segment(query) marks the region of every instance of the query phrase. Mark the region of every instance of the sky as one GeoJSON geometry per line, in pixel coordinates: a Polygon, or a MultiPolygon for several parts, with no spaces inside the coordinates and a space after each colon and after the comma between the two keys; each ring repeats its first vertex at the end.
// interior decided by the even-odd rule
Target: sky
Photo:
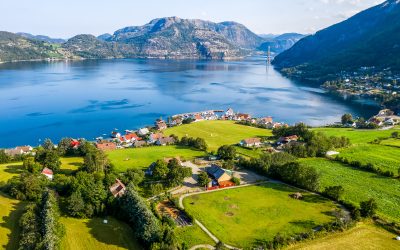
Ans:
{"type": "Polygon", "coordinates": [[[88,34],[99,35],[105,33],[112,33],[116,30],[124,27],[142,25],[157,17],[177,16],[183,18],[197,18],[216,22],[227,21],[235,21],[243,24],[257,34],[280,34],[288,32],[295,32],[309,34],[344,20],[360,11],[383,2],[383,0],[139,0],[15,0],[0,0],[0,30],[14,32],[26,32],[38,35],[46,35],[59,38],[69,38],[78,34],[88,34]]]}

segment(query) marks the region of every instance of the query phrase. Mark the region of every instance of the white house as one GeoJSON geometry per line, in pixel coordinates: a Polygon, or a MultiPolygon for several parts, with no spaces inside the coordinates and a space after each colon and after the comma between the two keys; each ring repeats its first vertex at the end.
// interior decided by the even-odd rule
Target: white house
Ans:
{"type": "Polygon", "coordinates": [[[138,130],[138,135],[143,136],[147,135],[148,133],[149,135],[149,130],[146,128],[142,128],[138,130]]]}
{"type": "Polygon", "coordinates": [[[41,173],[42,174],[46,176],[49,180],[52,180],[53,178],[53,171],[50,169],[46,167],[46,168],[43,169],[41,173]]]}

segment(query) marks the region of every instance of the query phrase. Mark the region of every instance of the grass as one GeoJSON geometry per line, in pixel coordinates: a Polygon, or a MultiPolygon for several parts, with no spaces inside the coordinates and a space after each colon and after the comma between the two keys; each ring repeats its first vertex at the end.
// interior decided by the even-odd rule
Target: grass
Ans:
{"type": "Polygon", "coordinates": [[[90,219],[79,219],[62,217],[61,221],[65,226],[66,232],[61,245],[61,249],[66,250],[97,250],[120,249],[143,249],[138,243],[134,241],[133,231],[128,225],[113,218],[108,218],[108,224],[104,224],[102,219],[98,218],[90,219]]]}
{"type": "Polygon", "coordinates": [[[341,156],[346,158],[350,161],[358,161],[364,164],[371,163],[385,171],[391,171],[397,175],[398,169],[400,166],[400,140],[397,141],[398,147],[392,147],[396,145],[390,145],[395,139],[383,140],[381,144],[371,144],[371,142],[379,138],[389,138],[394,131],[398,131],[398,129],[384,130],[362,130],[334,128],[319,128],[314,130],[323,132],[330,136],[343,136],[348,137],[353,145],[348,148],[346,148],[339,150],[341,156]]]}
{"type": "Polygon", "coordinates": [[[169,135],[174,134],[180,138],[184,136],[195,137],[199,137],[204,139],[209,147],[208,151],[216,151],[219,147],[223,145],[227,145],[238,144],[241,140],[254,137],[264,137],[273,135],[271,130],[257,128],[236,124],[232,121],[203,121],[199,122],[175,127],[168,129],[163,133],[169,135]]]}
{"type": "Polygon", "coordinates": [[[60,159],[62,164],[60,169],[60,173],[68,175],[71,174],[79,169],[79,167],[81,167],[83,163],[83,158],[81,157],[63,157],[60,159]]]}
{"type": "Polygon", "coordinates": [[[203,231],[201,229],[198,225],[194,224],[195,225],[184,227],[180,227],[176,228],[175,233],[177,237],[180,244],[185,243],[186,246],[190,248],[196,245],[207,244],[211,245],[215,245],[215,242],[203,231]]]}
{"type": "Polygon", "coordinates": [[[0,164],[0,182],[6,182],[13,177],[18,175],[23,172],[23,167],[21,162],[18,162],[16,163],[0,164]]]}
{"type": "Polygon", "coordinates": [[[318,196],[310,194],[304,194],[304,200],[295,200],[289,197],[289,195],[299,190],[280,184],[269,183],[264,185],[247,187],[197,195],[188,197],[184,200],[184,204],[187,211],[200,221],[218,238],[225,243],[239,247],[246,248],[250,248],[256,244],[271,240],[278,233],[293,234],[303,232],[323,223],[331,221],[333,217],[330,213],[336,209],[336,205],[329,201],[318,196]]]}
{"type": "Polygon", "coordinates": [[[293,250],[298,250],[302,249],[307,250],[334,250],[338,249],[357,250],[372,249],[377,250],[381,249],[384,250],[399,249],[399,243],[394,240],[395,235],[371,223],[359,223],[356,227],[344,232],[333,234],[323,238],[305,242],[288,248],[288,249],[293,250]]]}
{"type": "Polygon", "coordinates": [[[394,147],[399,147],[400,149],[400,139],[396,138],[398,139],[392,138],[388,138],[390,139],[383,140],[381,143],[381,145],[389,146],[394,147]]]}
{"type": "Polygon", "coordinates": [[[375,174],[352,168],[337,162],[333,162],[326,159],[314,158],[316,159],[303,159],[299,161],[303,164],[315,167],[321,174],[321,184],[322,188],[329,186],[341,185],[345,190],[343,197],[344,200],[357,204],[361,201],[363,201],[374,198],[378,204],[378,214],[383,217],[395,221],[400,222],[400,211],[399,207],[400,201],[400,181],[395,179],[379,176],[375,174]]]}
{"type": "Polygon", "coordinates": [[[117,171],[125,171],[126,169],[133,168],[146,169],[150,164],[159,159],[176,157],[180,157],[182,159],[189,160],[198,157],[204,156],[204,152],[200,151],[192,150],[193,149],[177,146],[155,146],[151,147],[123,149],[111,151],[107,153],[109,159],[115,166],[117,171]]]}

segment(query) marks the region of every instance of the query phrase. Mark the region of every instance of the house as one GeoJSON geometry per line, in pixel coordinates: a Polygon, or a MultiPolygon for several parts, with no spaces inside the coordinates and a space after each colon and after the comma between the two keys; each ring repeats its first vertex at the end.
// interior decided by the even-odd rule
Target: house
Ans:
{"type": "Polygon", "coordinates": [[[41,174],[45,175],[49,180],[52,180],[53,178],[53,171],[50,169],[46,167],[42,170],[41,174]]]}
{"type": "Polygon", "coordinates": [[[200,115],[202,114],[195,114],[194,117],[193,116],[195,122],[203,121],[205,119],[200,115]]]}
{"type": "Polygon", "coordinates": [[[118,179],[117,178],[115,182],[109,189],[110,191],[114,197],[122,197],[125,192],[126,188],[124,184],[118,179]]]}
{"type": "Polygon", "coordinates": [[[206,171],[209,176],[217,183],[214,183],[219,185],[220,182],[229,181],[232,179],[232,173],[225,170],[218,166],[219,165],[212,164],[211,166],[207,167],[206,166],[206,171]]]}
{"type": "Polygon", "coordinates": [[[163,137],[161,138],[160,138],[156,141],[156,145],[162,146],[171,145],[175,143],[175,139],[172,137],[163,137]]]}
{"type": "Polygon", "coordinates": [[[71,148],[76,149],[79,147],[80,143],[78,140],[74,139],[72,139],[70,144],[71,148]]]}
{"type": "Polygon", "coordinates": [[[262,118],[258,120],[258,124],[262,126],[266,126],[273,123],[273,118],[271,117],[265,117],[263,118],[262,118]]]}
{"type": "Polygon", "coordinates": [[[23,150],[15,148],[11,149],[5,149],[4,152],[6,154],[9,156],[14,157],[18,155],[23,155],[23,150]]]}
{"type": "Polygon", "coordinates": [[[299,140],[297,139],[299,139],[297,135],[290,135],[292,136],[283,137],[279,138],[278,143],[282,144],[286,144],[291,142],[293,141],[295,142],[299,140]]]}
{"type": "Polygon", "coordinates": [[[136,141],[141,140],[140,136],[139,138],[137,134],[133,133],[129,133],[123,136],[126,142],[132,142],[136,141]]]}
{"type": "Polygon", "coordinates": [[[234,116],[234,112],[232,108],[230,108],[225,112],[225,116],[230,117],[234,116]]]}
{"type": "Polygon", "coordinates": [[[96,147],[100,150],[105,151],[111,151],[116,149],[117,147],[116,143],[112,142],[108,142],[104,141],[102,142],[96,143],[96,147]]]}
{"type": "Polygon", "coordinates": [[[30,146],[17,146],[16,148],[17,150],[21,150],[22,152],[22,154],[30,154],[33,150],[34,149],[30,146]]]}
{"type": "Polygon", "coordinates": [[[172,126],[177,126],[182,125],[183,120],[181,119],[183,118],[178,117],[174,119],[173,119],[170,124],[172,126]]]}
{"type": "Polygon", "coordinates": [[[245,121],[251,119],[251,115],[247,114],[245,114],[239,113],[238,115],[237,113],[236,120],[241,121],[245,121]]]}
{"type": "Polygon", "coordinates": [[[157,142],[157,140],[165,136],[161,133],[153,133],[152,135],[151,133],[148,139],[148,143],[151,144],[155,144],[153,143],[157,142]]]}
{"type": "Polygon", "coordinates": [[[156,121],[155,125],[157,130],[161,131],[167,129],[167,123],[166,125],[165,121],[159,119],[159,120],[156,121]]]}
{"type": "Polygon", "coordinates": [[[147,142],[145,141],[136,141],[133,143],[133,147],[142,147],[147,145],[147,142]]]}
{"type": "Polygon", "coordinates": [[[138,130],[139,137],[140,136],[144,136],[150,133],[148,129],[146,128],[142,128],[138,130]]]}
{"type": "Polygon", "coordinates": [[[118,131],[114,131],[111,133],[111,137],[114,138],[120,138],[121,137],[121,133],[117,132],[118,131]]]}
{"type": "Polygon", "coordinates": [[[261,144],[261,139],[259,138],[247,138],[249,139],[245,139],[240,142],[240,145],[243,147],[257,147],[261,146],[262,142],[261,144]]]}

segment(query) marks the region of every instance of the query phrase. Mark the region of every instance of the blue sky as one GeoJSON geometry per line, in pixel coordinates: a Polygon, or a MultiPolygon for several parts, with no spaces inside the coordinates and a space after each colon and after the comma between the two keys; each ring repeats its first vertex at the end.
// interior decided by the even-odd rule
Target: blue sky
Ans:
{"type": "Polygon", "coordinates": [[[271,33],[278,34],[288,32],[312,33],[320,29],[341,21],[362,10],[383,2],[383,0],[140,0],[14,0],[0,0],[0,7],[2,13],[0,17],[0,30],[15,32],[28,32],[34,34],[43,34],[55,37],[68,38],[78,34],[90,33],[96,35],[104,33],[111,33],[122,27],[137,25],[142,25],[157,17],[174,16],[185,18],[198,18],[217,22],[224,21],[238,21],[257,33],[271,33]]]}

